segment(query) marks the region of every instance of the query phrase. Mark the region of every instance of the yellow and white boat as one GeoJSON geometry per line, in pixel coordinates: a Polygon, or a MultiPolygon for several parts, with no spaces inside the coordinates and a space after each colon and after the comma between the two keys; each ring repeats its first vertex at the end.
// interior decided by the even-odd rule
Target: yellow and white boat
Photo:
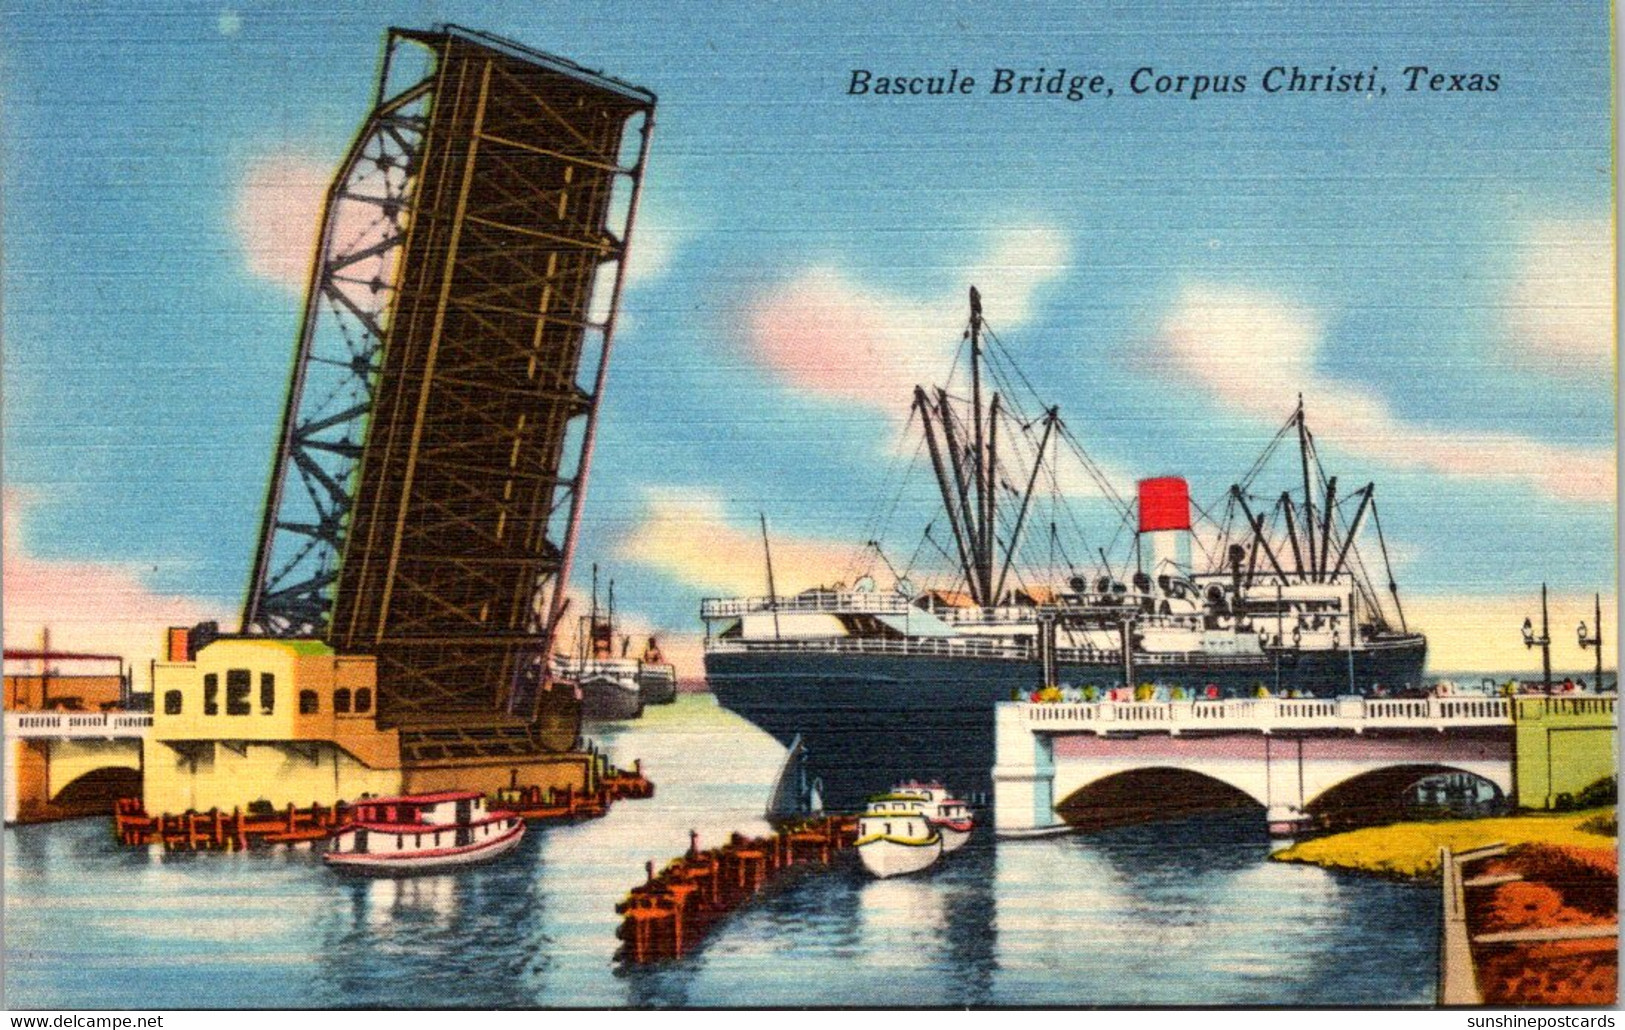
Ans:
{"type": "Polygon", "coordinates": [[[932,866],[943,854],[942,836],[931,825],[926,810],[927,802],[919,797],[900,794],[888,794],[871,798],[860,820],[859,832],[855,847],[866,870],[879,879],[919,872],[932,866]]]}

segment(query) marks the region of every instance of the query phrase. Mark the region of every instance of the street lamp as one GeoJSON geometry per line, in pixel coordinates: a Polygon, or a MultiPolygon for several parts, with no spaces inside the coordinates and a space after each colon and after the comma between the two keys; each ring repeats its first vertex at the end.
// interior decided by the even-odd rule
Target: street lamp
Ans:
{"type": "Polygon", "coordinates": [[[1535,636],[1531,619],[1526,616],[1522,628],[1522,634],[1526,649],[1540,646],[1543,654],[1543,671],[1545,692],[1548,696],[1552,693],[1550,654],[1550,642],[1547,600],[1547,585],[1542,583],[1542,619],[1540,636],[1535,636]]]}
{"type": "Polygon", "coordinates": [[[1595,609],[1595,632],[1588,636],[1588,628],[1586,622],[1582,620],[1578,627],[1578,642],[1581,650],[1594,649],[1596,653],[1596,665],[1594,689],[1600,692],[1602,690],[1603,642],[1601,627],[1600,594],[1594,595],[1595,609]]]}

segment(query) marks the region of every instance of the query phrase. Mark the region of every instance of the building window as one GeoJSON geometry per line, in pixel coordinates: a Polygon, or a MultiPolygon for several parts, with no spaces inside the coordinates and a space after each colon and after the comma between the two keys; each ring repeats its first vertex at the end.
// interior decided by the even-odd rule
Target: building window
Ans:
{"type": "Polygon", "coordinates": [[[205,675],[203,679],[204,687],[204,714],[209,716],[218,715],[218,696],[219,690],[217,674],[210,673],[205,675]]]}
{"type": "Polygon", "coordinates": [[[164,714],[169,715],[177,715],[182,714],[182,700],[183,696],[181,690],[168,690],[164,696],[164,714]]]}
{"type": "Polygon", "coordinates": [[[271,673],[261,673],[260,678],[260,702],[262,715],[273,715],[275,700],[275,676],[271,673]]]}
{"type": "Polygon", "coordinates": [[[337,713],[349,713],[351,709],[351,691],[347,688],[340,688],[334,691],[334,711],[337,713]]]}
{"type": "Polygon", "coordinates": [[[316,691],[307,689],[299,692],[299,711],[301,715],[311,715],[319,713],[319,697],[316,691]]]}
{"type": "Polygon", "coordinates": [[[372,691],[368,688],[360,688],[355,691],[354,700],[354,708],[357,713],[363,713],[371,710],[372,700],[372,691]]]}
{"type": "Polygon", "coordinates": [[[226,675],[226,711],[229,716],[239,716],[251,714],[250,696],[252,687],[252,675],[248,669],[230,669],[226,675]]]}

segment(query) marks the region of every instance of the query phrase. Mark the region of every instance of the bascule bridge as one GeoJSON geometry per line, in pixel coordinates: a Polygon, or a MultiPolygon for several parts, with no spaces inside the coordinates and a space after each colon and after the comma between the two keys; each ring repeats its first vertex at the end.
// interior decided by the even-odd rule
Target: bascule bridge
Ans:
{"type": "Polygon", "coordinates": [[[579,707],[570,692],[549,690],[545,663],[564,603],[655,104],[650,92],[496,37],[451,26],[428,32],[389,30],[375,106],[329,190],[243,624],[245,635],[323,638],[340,653],[366,653],[377,658],[377,722],[401,730],[404,761],[478,752],[564,751],[576,745],[579,707]]]}
{"type": "Polygon", "coordinates": [[[516,43],[453,25],[426,31],[388,30],[374,104],[327,192],[244,612],[238,632],[173,631],[166,659],[155,665],[153,735],[164,757],[147,763],[147,804],[178,809],[234,805],[240,793],[305,804],[370,790],[586,785],[595,766],[579,749],[580,708],[573,687],[550,683],[547,658],[562,618],[657,99],[649,91],[516,43]]]}

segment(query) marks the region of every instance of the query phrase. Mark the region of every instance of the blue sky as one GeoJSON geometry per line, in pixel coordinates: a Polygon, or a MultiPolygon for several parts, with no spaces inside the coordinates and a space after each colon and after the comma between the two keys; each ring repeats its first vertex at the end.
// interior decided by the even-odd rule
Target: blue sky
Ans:
{"type": "MultiPolygon", "coordinates": [[[[609,5],[170,4],[8,8],[0,61],[3,108],[6,559],[116,566],[151,592],[232,614],[246,585],[302,299],[297,288],[252,267],[243,196],[270,162],[330,172],[367,111],[385,27],[455,21],[559,53],[655,90],[661,102],[642,222],[642,262],[626,297],[591,489],[583,559],[611,567],[641,625],[692,631],[699,597],[760,578],[748,531],[764,510],[788,554],[812,569],[864,540],[887,485],[910,376],[951,359],[967,282],[978,281],[1000,337],[1126,493],[1137,476],[1181,472],[1206,504],[1248,466],[1302,390],[1329,466],[1350,486],[1373,479],[1405,592],[1422,600],[1527,598],[1544,578],[1562,595],[1612,594],[1615,575],[1612,157],[1607,6],[1354,4],[1316,12],[1289,3],[1016,5],[609,5]],[[1105,75],[1116,95],[1075,101],[985,95],[994,67],[1105,75]],[[1263,94],[1258,79],[1273,65],[1379,71],[1387,95],[1263,94]],[[956,67],[981,81],[972,97],[850,97],[852,68],[888,75],[939,74],[956,67]],[[1128,79],[1141,66],[1175,74],[1246,74],[1248,93],[1192,99],[1130,95],[1128,79]],[[1499,75],[1494,94],[1406,92],[1407,65],[1499,75]],[[714,541],[707,554],[685,551],[684,534],[714,541]]],[[[930,495],[915,489],[894,521],[893,554],[913,551],[930,495]]]]}

